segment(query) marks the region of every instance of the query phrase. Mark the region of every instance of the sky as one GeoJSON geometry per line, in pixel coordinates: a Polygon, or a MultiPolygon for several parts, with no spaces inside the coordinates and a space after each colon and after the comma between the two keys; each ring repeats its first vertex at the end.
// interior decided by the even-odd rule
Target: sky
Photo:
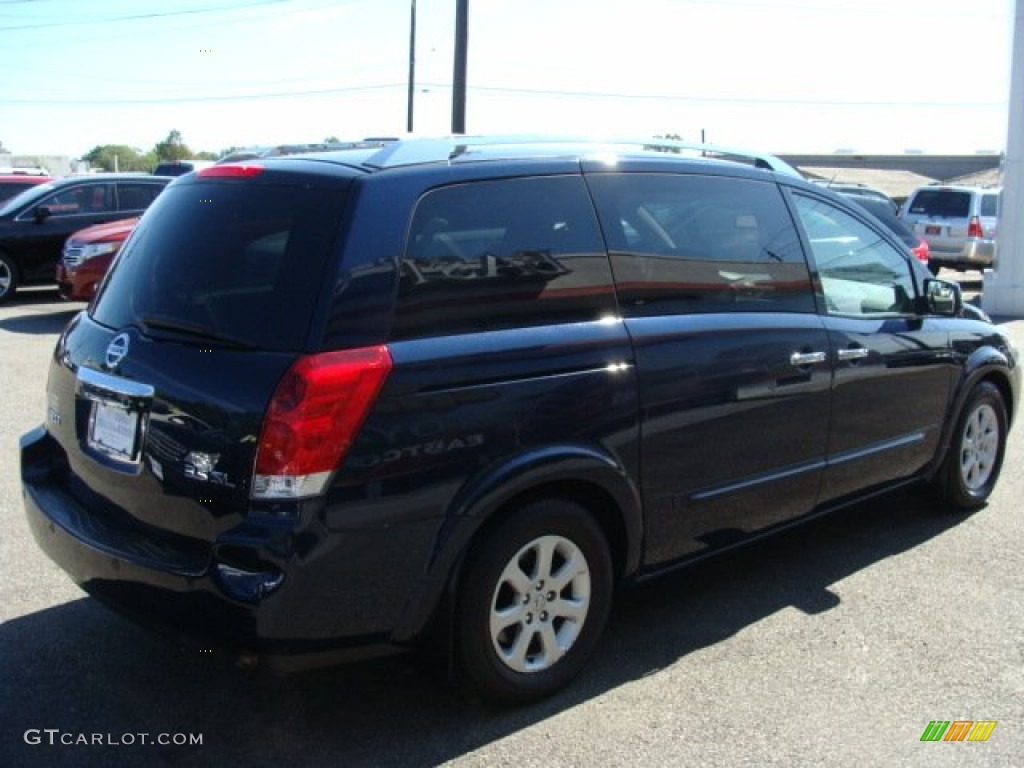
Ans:
{"type": "MultiPolygon", "coordinates": [[[[970,153],[1005,149],[1014,0],[469,0],[466,130],[470,133],[550,133],[595,136],[675,134],[689,140],[775,152],[970,153]]],[[[0,142],[11,153],[81,156],[99,144],[126,144],[146,151],[176,129],[191,149],[218,152],[229,147],[401,135],[406,131],[411,7],[416,6],[414,131],[431,136],[450,132],[456,0],[73,0],[0,0],[0,142]]]]}

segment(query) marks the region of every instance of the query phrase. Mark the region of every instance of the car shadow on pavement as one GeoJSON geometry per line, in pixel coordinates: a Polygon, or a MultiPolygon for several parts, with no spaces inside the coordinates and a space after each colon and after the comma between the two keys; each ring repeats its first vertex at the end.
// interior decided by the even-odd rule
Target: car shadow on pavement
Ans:
{"type": "Polygon", "coordinates": [[[45,335],[59,334],[70,321],[86,307],[77,303],[61,305],[61,309],[54,311],[52,296],[45,299],[23,301],[17,298],[12,308],[19,309],[24,308],[25,311],[16,314],[12,313],[0,321],[0,330],[18,334],[45,335]],[[43,305],[45,309],[36,309],[43,305]]]}
{"type": "Polygon", "coordinates": [[[940,535],[967,518],[935,512],[923,496],[899,493],[862,504],[745,548],[622,593],[594,661],[575,683],[554,697],[529,707],[507,708],[487,703],[447,681],[444,659],[423,653],[284,676],[240,670],[228,654],[189,647],[139,628],[87,597],[12,620],[0,626],[0,716],[4,765],[110,766],[152,764],[278,766],[282,765],[431,766],[466,755],[628,683],[657,673],[696,651],[712,646],[789,606],[814,616],[841,605],[831,585],[940,535]],[[139,747],[140,734],[201,734],[202,745],[139,747]],[[61,746],[59,740],[97,735],[122,746],[61,746]],[[52,747],[46,729],[59,729],[52,747]]]}

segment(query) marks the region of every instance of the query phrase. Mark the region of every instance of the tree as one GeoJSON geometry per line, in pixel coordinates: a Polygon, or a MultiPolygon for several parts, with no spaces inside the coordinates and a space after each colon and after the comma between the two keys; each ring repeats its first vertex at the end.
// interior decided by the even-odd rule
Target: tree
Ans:
{"type": "Polygon", "coordinates": [[[154,152],[144,153],[140,150],[126,145],[98,145],[83,156],[92,166],[101,168],[106,171],[137,171],[150,172],[155,168],[157,161],[154,152]]]}
{"type": "Polygon", "coordinates": [[[184,142],[181,133],[176,130],[171,130],[165,140],[156,144],[153,151],[159,161],[167,162],[171,162],[193,158],[192,152],[184,142]]]}

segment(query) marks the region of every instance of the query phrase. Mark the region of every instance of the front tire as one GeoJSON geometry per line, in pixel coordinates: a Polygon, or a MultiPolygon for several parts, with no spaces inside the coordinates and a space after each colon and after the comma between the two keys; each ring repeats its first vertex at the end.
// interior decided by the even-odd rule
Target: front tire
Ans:
{"type": "Polygon", "coordinates": [[[548,696],[569,683],[589,661],[607,622],[613,589],[613,566],[603,531],[581,505],[556,498],[531,502],[500,523],[471,551],[462,577],[455,624],[456,655],[460,668],[479,691],[487,697],[521,704],[548,696]]]}
{"type": "Polygon", "coordinates": [[[0,253],[0,303],[6,302],[13,298],[17,290],[19,281],[17,268],[12,259],[4,253],[0,253]]]}
{"type": "Polygon", "coordinates": [[[972,510],[984,505],[994,489],[1001,469],[1007,436],[1007,417],[1005,404],[999,389],[989,382],[983,382],[972,391],[958,419],[946,458],[936,477],[936,487],[941,501],[954,511],[972,510]]]}

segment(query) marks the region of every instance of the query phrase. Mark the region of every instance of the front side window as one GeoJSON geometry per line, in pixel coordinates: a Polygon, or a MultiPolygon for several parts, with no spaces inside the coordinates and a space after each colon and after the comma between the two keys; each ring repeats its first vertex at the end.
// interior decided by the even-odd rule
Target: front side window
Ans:
{"type": "Polygon", "coordinates": [[[598,174],[588,177],[612,256],[612,263],[624,314],[630,317],[703,312],[815,312],[812,284],[799,239],[779,189],[774,183],[727,177],[661,174],[598,174]]]}
{"type": "Polygon", "coordinates": [[[562,176],[479,181],[431,190],[418,202],[411,221],[402,266],[392,338],[401,339],[498,330],[519,327],[596,320],[616,313],[610,270],[593,209],[581,177],[562,176]]]}
{"type": "Polygon", "coordinates": [[[28,213],[31,217],[36,210],[46,207],[51,217],[58,217],[104,213],[115,210],[115,205],[111,185],[107,184],[90,184],[67,187],[42,199],[34,209],[28,213]]]}
{"type": "Polygon", "coordinates": [[[906,257],[873,229],[855,217],[825,201],[797,194],[794,198],[798,215],[807,237],[819,274],[828,314],[855,316],[871,316],[913,313],[915,286],[910,265],[906,257]]]}

